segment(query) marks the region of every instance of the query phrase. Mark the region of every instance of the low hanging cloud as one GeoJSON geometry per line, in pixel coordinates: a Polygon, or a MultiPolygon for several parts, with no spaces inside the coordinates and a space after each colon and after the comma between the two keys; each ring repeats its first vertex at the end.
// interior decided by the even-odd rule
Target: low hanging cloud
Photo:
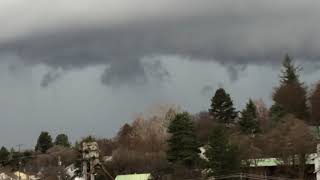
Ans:
{"type": "Polygon", "coordinates": [[[124,62],[120,62],[112,64],[110,64],[110,67],[105,69],[104,73],[102,74],[101,79],[102,83],[109,85],[119,86],[120,85],[124,83],[126,84],[133,85],[139,85],[144,84],[147,80],[147,79],[144,68],[143,67],[139,60],[130,60],[132,61],[124,62]]]}
{"type": "MultiPolygon", "coordinates": [[[[18,0],[14,0],[1,7],[9,6],[17,11],[21,11],[25,18],[21,20],[14,15],[13,22],[8,23],[6,18],[13,17],[11,11],[3,11],[0,23],[7,25],[0,32],[0,53],[11,53],[19,56],[23,62],[30,65],[39,64],[44,64],[54,68],[60,68],[64,69],[85,67],[93,65],[108,65],[101,77],[103,83],[117,85],[135,83],[143,83],[147,81],[145,69],[149,67],[142,63],[142,59],[159,55],[173,55],[185,57],[191,60],[213,60],[230,67],[237,64],[241,68],[250,63],[261,64],[278,64],[285,52],[302,61],[315,62],[319,59],[320,36],[318,18],[320,14],[320,2],[316,1],[281,0],[276,2],[241,0],[236,2],[228,0],[224,1],[212,0],[201,0],[193,2],[186,2],[182,0],[170,0],[155,1],[139,0],[135,1],[123,0],[115,2],[93,0],[88,3],[66,0],[48,4],[49,1],[34,0],[27,3],[22,3],[18,0]],[[34,12],[27,14],[22,7],[34,5],[34,12]],[[47,13],[48,18],[42,17],[47,13]],[[9,33],[10,28],[14,31],[9,33]]],[[[59,76],[50,74],[45,76],[43,81],[45,86],[59,76]]],[[[231,80],[236,80],[238,76],[238,68],[229,68],[231,80]]],[[[166,73],[160,65],[151,68],[161,67],[153,72],[159,71],[159,77],[166,73]]]]}
{"type": "Polygon", "coordinates": [[[62,77],[64,73],[60,71],[56,70],[51,70],[45,74],[42,79],[40,84],[42,88],[43,87],[46,88],[52,83],[56,81],[61,77],[62,77]]]}
{"type": "Polygon", "coordinates": [[[229,74],[229,78],[231,82],[236,82],[234,81],[238,80],[239,74],[240,73],[246,70],[246,65],[242,65],[244,64],[240,65],[228,65],[227,68],[226,68],[229,74]]]}

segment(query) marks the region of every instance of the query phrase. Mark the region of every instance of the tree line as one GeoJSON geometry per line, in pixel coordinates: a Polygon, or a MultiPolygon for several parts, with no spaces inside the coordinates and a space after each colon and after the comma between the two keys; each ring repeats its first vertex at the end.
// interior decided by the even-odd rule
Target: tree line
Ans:
{"type": "MultiPolygon", "coordinates": [[[[308,87],[301,79],[300,75],[302,68],[294,63],[287,54],[283,61],[279,85],[273,89],[272,96],[273,103],[270,108],[260,99],[249,99],[244,108],[239,112],[235,107],[231,95],[223,88],[217,89],[210,100],[211,104],[207,111],[194,114],[182,111],[179,106],[171,105],[158,106],[144,113],[138,114],[132,122],[123,125],[114,138],[95,138],[99,145],[102,157],[112,157],[102,162],[113,175],[122,174],[151,172],[156,178],[170,175],[174,179],[198,178],[205,176],[220,176],[243,172],[250,172],[250,167],[255,159],[270,158],[276,158],[282,163],[274,173],[284,177],[304,179],[312,169],[305,164],[309,154],[315,152],[317,140],[317,128],[320,124],[320,81],[314,87],[308,87]]],[[[37,141],[34,151],[28,153],[37,154],[36,158],[26,159],[25,166],[33,167],[48,166],[48,172],[55,172],[51,169],[56,166],[57,155],[64,156],[63,160],[65,164],[75,163],[79,155],[78,149],[79,145],[86,137],[71,145],[66,134],[59,134],[54,141],[48,132],[42,132],[37,141]]],[[[10,152],[3,146],[0,150],[0,160],[4,162],[10,159],[10,152]]]]}

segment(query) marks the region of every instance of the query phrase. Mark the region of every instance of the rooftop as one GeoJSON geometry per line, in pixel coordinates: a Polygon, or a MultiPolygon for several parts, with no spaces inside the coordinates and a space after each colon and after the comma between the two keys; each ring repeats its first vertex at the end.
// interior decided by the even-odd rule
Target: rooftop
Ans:
{"type": "Polygon", "coordinates": [[[151,174],[129,174],[127,175],[120,175],[116,176],[115,180],[150,180],[151,178],[151,174]]]}

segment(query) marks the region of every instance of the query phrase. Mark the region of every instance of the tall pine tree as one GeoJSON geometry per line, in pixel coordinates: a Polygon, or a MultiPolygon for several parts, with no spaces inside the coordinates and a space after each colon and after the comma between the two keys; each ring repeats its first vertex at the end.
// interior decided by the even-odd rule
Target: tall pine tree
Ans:
{"type": "Polygon", "coordinates": [[[253,101],[250,99],[246,106],[246,107],[241,113],[240,121],[239,122],[240,128],[242,132],[242,133],[247,134],[254,134],[259,132],[260,131],[259,128],[258,119],[257,121],[256,107],[253,101]]]}
{"type": "Polygon", "coordinates": [[[205,154],[209,161],[208,162],[209,167],[211,170],[211,174],[209,175],[215,176],[219,176],[235,174],[240,172],[240,168],[241,162],[239,154],[239,150],[237,146],[230,143],[229,138],[224,127],[222,126],[218,126],[214,128],[213,128],[209,137],[209,143],[207,148],[205,154]]]}
{"type": "Polygon", "coordinates": [[[187,166],[188,167],[194,166],[199,158],[200,149],[199,151],[199,149],[200,145],[196,137],[194,127],[193,121],[191,119],[190,115],[186,112],[182,113],[180,113],[176,115],[174,119],[170,122],[170,124],[168,128],[168,132],[172,135],[171,136],[168,141],[169,148],[168,149],[167,154],[167,158],[169,162],[178,163],[182,163],[182,164],[187,166]]]}
{"type": "Polygon", "coordinates": [[[37,141],[37,143],[35,149],[37,151],[41,151],[39,152],[45,153],[48,149],[52,147],[53,145],[52,139],[49,133],[47,132],[41,132],[41,133],[37,141]]]}
{"type": "Polygon", "coordinates": [[[218,122],[223,123],[230,123],[234,122],[234,121],[237,116],[237,112],[236,112],[229,94],[227,94],[223,88],[219,88],[216,92],[214,96],[211,100],[211,107],[209,110],[209,111],[211,114],[218,122]]]}
{"type": "Polygon", "coordinates": [[[299,72],[301,68],[293,63],[290,57],[286,54],[283,64],[283,68],[280,82],[280,86],[276,88],[273,94],[273,99],[275,103],[273,106],[276,107],[281,107],[283,111],[287,114],[292,114],[298,118],[301,119],[307,120],[308,116],[308,112],[309,112],[307,104],[307,90],[303,83],[300,82],[299,77],[299,72]]]}
{"type": "Polygon", "coordinates": [[[286,54],[282,64],[283,68],[281,72],[283,74],[279,77],[281,77],[281,82],[282,84],[286,84],[299,83],[299,71],[301,71],[301,67],[297,66],[295,66],[288,54],[286,54]]]}

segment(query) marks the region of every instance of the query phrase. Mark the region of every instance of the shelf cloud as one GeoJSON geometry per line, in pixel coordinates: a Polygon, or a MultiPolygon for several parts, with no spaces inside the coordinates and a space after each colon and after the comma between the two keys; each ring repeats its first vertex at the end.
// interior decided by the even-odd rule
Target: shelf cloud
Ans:
{"type": "MultiPolygon", "coordinates": [[[[319,58],[320,36],[318,18],[320,14],[320,2],[316,1],[281,0],[276,2],[262,1],[240,0],[236,2],[229,0],[224,1],[212,0],[187,1],[183,0],[158,0],[154,1],[142,0],[134,0],[104,1],[100,0],[84,1],[60,0],[56,1],[42,0],[23,1],[17,0],[8,0],[1,2],[0,7],[2,27],[0,31],[0,53],[9,53],[19,57],[22,62],[28,65],[44,64],[54,68],[68,69],[85,67],[93,65],[107,65],[106,71],[101,75],[102,82],[106,84],[118,84],[132,82],[146,82],[145,64],[140,60],[150,57],[168,55],[180,56],[193,61],[215,61],[227,65],[232,64],[240,65],[241,69],[248,64],[258,64],[267,65],[279,63],[286,52],[301,61],[316,62],[319,58]]],[[[42,85],[46,86],[60,75],[56,73],[51,73],[43,77],[42,85]]],[[[230,79],[237,80],[237,68],[230,68],[230,79]]]]}

